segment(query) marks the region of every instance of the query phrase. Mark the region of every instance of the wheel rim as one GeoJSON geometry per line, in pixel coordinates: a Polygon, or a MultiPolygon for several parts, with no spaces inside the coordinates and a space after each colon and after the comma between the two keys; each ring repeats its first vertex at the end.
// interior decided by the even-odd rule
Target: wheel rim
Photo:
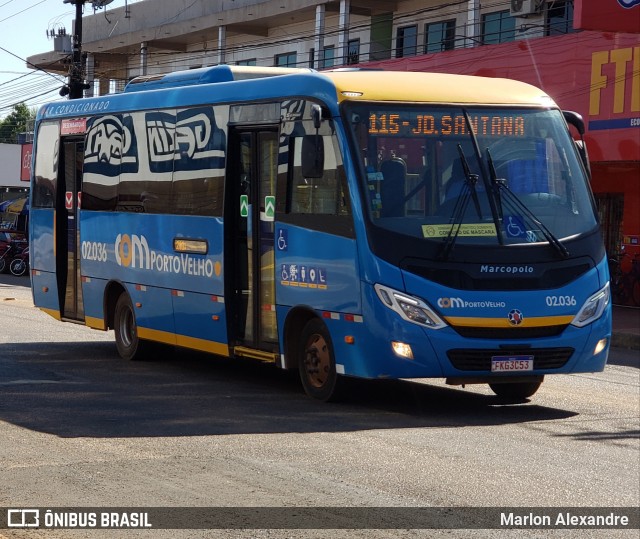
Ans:
{"type": "Polygon", "coordinates": [[[119,331],[122,343],[126,348],[130,348],[133,344],[134,340],[135,329],[133,315],[132,311],[128,307],[124,309],[120,318],[119,331]]]}
{"type": "Polygon", "coordinates": [[[327,381],[329,375],[331,363],[331,358],[328,345],[323,336],[319,334],[313,334],[308,340],[305,349],[305,367],[306,377],[311,386],[315,388],[322,388],[327,381]]]}

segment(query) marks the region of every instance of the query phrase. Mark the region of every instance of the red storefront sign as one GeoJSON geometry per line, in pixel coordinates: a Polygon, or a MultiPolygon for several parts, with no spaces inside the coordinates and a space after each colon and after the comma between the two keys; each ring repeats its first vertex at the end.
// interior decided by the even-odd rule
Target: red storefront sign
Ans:
{"type": "Polygon", "coordinates": [[[24,182],[30,182],[31,168],[32,155],[33,143],[28,144],[23,144],[21,150],[21,173],[20,180],[24,182]]]}
{"type": "Polygon", "coordinates": [[[578,29],[595,30],[615,32],[619,32],[640,33],[640,0],[575,0],[574,9],[574,27],[578,29]]]}

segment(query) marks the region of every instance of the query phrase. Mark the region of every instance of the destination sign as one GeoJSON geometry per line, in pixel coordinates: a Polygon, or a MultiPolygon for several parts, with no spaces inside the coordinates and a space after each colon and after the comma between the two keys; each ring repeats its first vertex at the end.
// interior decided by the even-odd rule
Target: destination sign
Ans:
{"type": "MultiPolygon", "coordinates": [[[[469,134],[469,130],[466,118],[463,114],[423,114],[406,111],[390,112],[378,112],[370,114],[368,133],[372,135],[405,136],[463,136],[469,134]]],[[[482,136],[509,137],[523,137],[525,133],[525,117],[521,115],[512,115],[502,112],[498,114],[487,114],[469,115],[469,122],[475,135],[482,136]]]]}

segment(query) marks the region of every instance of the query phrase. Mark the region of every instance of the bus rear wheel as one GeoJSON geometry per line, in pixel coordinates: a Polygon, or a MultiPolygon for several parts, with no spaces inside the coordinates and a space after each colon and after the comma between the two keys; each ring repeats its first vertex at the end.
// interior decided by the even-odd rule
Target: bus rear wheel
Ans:
{"type": "Polygon", "coordinates": [[[339,399],[342,380],[336,371],[335,357],[330,336],[323,322],[318,319],[312,319],[304,327],[301,333],[298,358],[298,365],[301,381],[305,391],[311,397],[325,402],[339,399]]]}
{"type": "Polygon", "coordinates": [[[122,293],[117,300],[114,313],[114,329],[116,345],[119,354],[123,359],[132,360],[137,360],[144,359],[147,353],[148,343],[142,340],[138,337],[137,328],[133,306],[127,293],[122,293]]]}
{"type": "Polygon", "coordinates": [[[490,383],[489,386],[494,393],[499,397],[509,399],[515,399],[519,400],[528,398],[535,394],[541,385],[543,381],[542,379],[530,382],[500,383],[490,383]]]}

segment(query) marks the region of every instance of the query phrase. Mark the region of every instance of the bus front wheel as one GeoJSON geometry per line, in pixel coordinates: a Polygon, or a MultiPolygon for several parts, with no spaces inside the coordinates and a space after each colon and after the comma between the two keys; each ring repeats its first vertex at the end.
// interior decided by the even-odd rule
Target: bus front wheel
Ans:
{"type": "Polygon", "coordinates": [[[525,399],[535,394],[541,385],[543,380],[538,380],[534,381],[528,382],[504,383],[490,383],[489,385],[492,391],[499,397],[509,399],[525,399]]]}
{"type": "Polygon", "coordinates": [[[342,380],[336,371],[335,357],[330,336],[323,322],[318,319],[312,319],[304,327],[300,339],[300,347],[298,357],[298,365],[301,381],[305,391],[311,397],[325,402],[338,399],[342,380]]]}
{"type": "Polygon", "coordinates": [[[132,360],[136,360],[143,359],[146,351],[146,343],[138,338],[137,328],[134,310],[129,296],[125,293],[119,296],[116,304],[114,314],[114,329],[116,345],[119,354],[123,359],[132,360]]]}

